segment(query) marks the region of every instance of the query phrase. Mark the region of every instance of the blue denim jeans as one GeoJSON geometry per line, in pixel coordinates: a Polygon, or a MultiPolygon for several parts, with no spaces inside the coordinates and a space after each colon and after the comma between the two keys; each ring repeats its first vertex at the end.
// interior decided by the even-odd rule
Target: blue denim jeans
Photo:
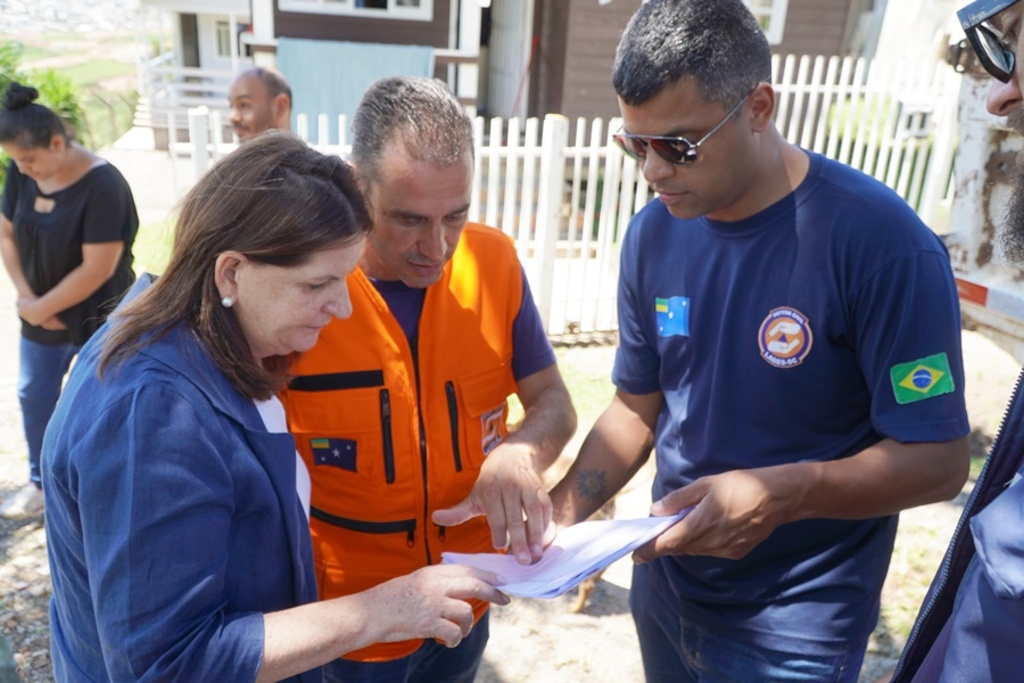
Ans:
{"type": "Polygon", "coordinates": [[[433,640],[428,640],[414,653],[404,658],[383,662],[360,662],[338,659],[324,666],[324,683],[473,683],[489,636],[489,611],[477,623],[466,638],[456,648],[449,648],[433,640]]]}
{"type": "Polygon", "coordinates": [[[41,487],[40,457],[45,429],[54,410],[61,391],[63,379],[80,347],[72,344],[47,345],[28,340],[22,337],[20,341],[20,365],[18,387],[18,394],[22,413],[24,430],[28,448],[31,482],[41,487]]]}
{"type": "Polygon", "coordinates": [[[649,565],[637,565],[634,570],[630,596],[630,604],[638,633],[647,683],[791,683],[856,683],[867,645],[867,639],[849,645],[845,653],[829,656],[796,652],[777,651],[737,641],[733,638],[703,628],[699,623],[689,620],[651,588],[649,565]]]}

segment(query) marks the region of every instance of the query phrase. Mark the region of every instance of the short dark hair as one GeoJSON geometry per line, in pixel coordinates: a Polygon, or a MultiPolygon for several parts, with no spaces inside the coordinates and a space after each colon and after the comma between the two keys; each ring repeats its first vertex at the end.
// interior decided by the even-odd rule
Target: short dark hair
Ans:
{"type": "Polygon", "coordinates": [[[4,95],[3,108],[0,112],[0,142],[4,143],[11,142],[25,149],[44,147],[49,147],[54,136],[61,136],[66,142],[69,137],[67,129],[58,115],[45,106],[34,102],[40,94],[36,88],[11,81],[4,95]]]}
{"type": "Polygon", "coordinates": [[[277,72],[263,67],[255,67],[239,75],[246,76],[252,76],[259,79],[265,86],[271,99],[281,94],[286,95],[291,107],[292,99],[292,91],[284,76],[277,72]]]}
{"type": "Polygon", "coordinates": [[[350,167],[338,157],[320,154],[290,133],[270,131],[233,151],[206,173],[186,196],[178,219],[171,259],[164,273],[150,287],[112,315],[100,362],[100,374],[117,365],[179,324],[184,324],[206,348],[214,362],[245,397],[267,399],[283,382],[291,357],[271,357],[261,364],[255,361],[233,310],[222,306],[215,282],[215,261],[225,251],[237,251],[256,262],[283,267],[302,265],[317,252],[357,241],[370,229],[371,221],[350,167]]]}
{"type": "Polygon", "coordinates": [[[620,39],[613,68],[613,85],[620,98],[629,106],[641,105],[654,97],[666,87],[684,78],[693,78],[704,98],[727,107],[735,106],[759,82],[771,80],[771,50],[764,32],[742,0],[650,0],[633,15],[620,39]]]}
{"type": "Polygon", "coordinates": [[[393,77],[378,80],[372,84],[363,96],[354,114],[352,126],[353,149],[352,156],[361,177],[371,179],[380,178],[379,162],[385,146],[393,140],[401,141],[410,158],[440,167],[450,166],[473,150],[473,133],[472,122],[465,108],[440,80],[420,77],[393,77]]]}

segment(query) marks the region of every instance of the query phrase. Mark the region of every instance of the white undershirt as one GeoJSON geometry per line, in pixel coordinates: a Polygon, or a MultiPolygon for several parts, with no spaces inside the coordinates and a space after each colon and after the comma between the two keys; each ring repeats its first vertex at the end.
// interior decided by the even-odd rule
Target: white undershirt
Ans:
{"type": "MultiPolygon", "coordinates": [[[[283,406],[277,397],[274,396],[265,401],[253,400],[268,432],[275,433],[287,433],[287,424],[283,406]]],[[[296,450],[296,489],[308,521],[310,504],[311,486],[311,480],[306,466],[298,452],[296,450]]]]}

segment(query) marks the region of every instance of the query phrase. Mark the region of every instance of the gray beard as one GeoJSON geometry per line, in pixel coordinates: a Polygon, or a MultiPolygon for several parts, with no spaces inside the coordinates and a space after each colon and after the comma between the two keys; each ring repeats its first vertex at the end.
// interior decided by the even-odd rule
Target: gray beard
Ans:
{"type": "MultiPolygon", "coordinates": [[[[1009,263],[1017,265],[1024,265],[1024,151],[1017,158],[1011,176],[1012,195],[1005,211],[1002,228],[998,241],[1002,253],[1009,263]]],[[[1016,107],[1008,116],[1007,125],[1020,134],[1024,135],[1024,112],[1020,107],[1016,107]]]]}

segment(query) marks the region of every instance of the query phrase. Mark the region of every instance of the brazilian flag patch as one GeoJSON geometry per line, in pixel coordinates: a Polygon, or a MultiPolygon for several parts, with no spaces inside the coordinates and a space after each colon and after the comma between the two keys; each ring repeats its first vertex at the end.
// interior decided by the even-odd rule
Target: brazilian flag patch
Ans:
{"type": "Polygon", "coordinates": [[[896,402],[903,405],[945,394],[952,393],[955,388],[946,352],[944,352],[914,361],[897,365],[891,368],[890,375],[896,402]]]}

